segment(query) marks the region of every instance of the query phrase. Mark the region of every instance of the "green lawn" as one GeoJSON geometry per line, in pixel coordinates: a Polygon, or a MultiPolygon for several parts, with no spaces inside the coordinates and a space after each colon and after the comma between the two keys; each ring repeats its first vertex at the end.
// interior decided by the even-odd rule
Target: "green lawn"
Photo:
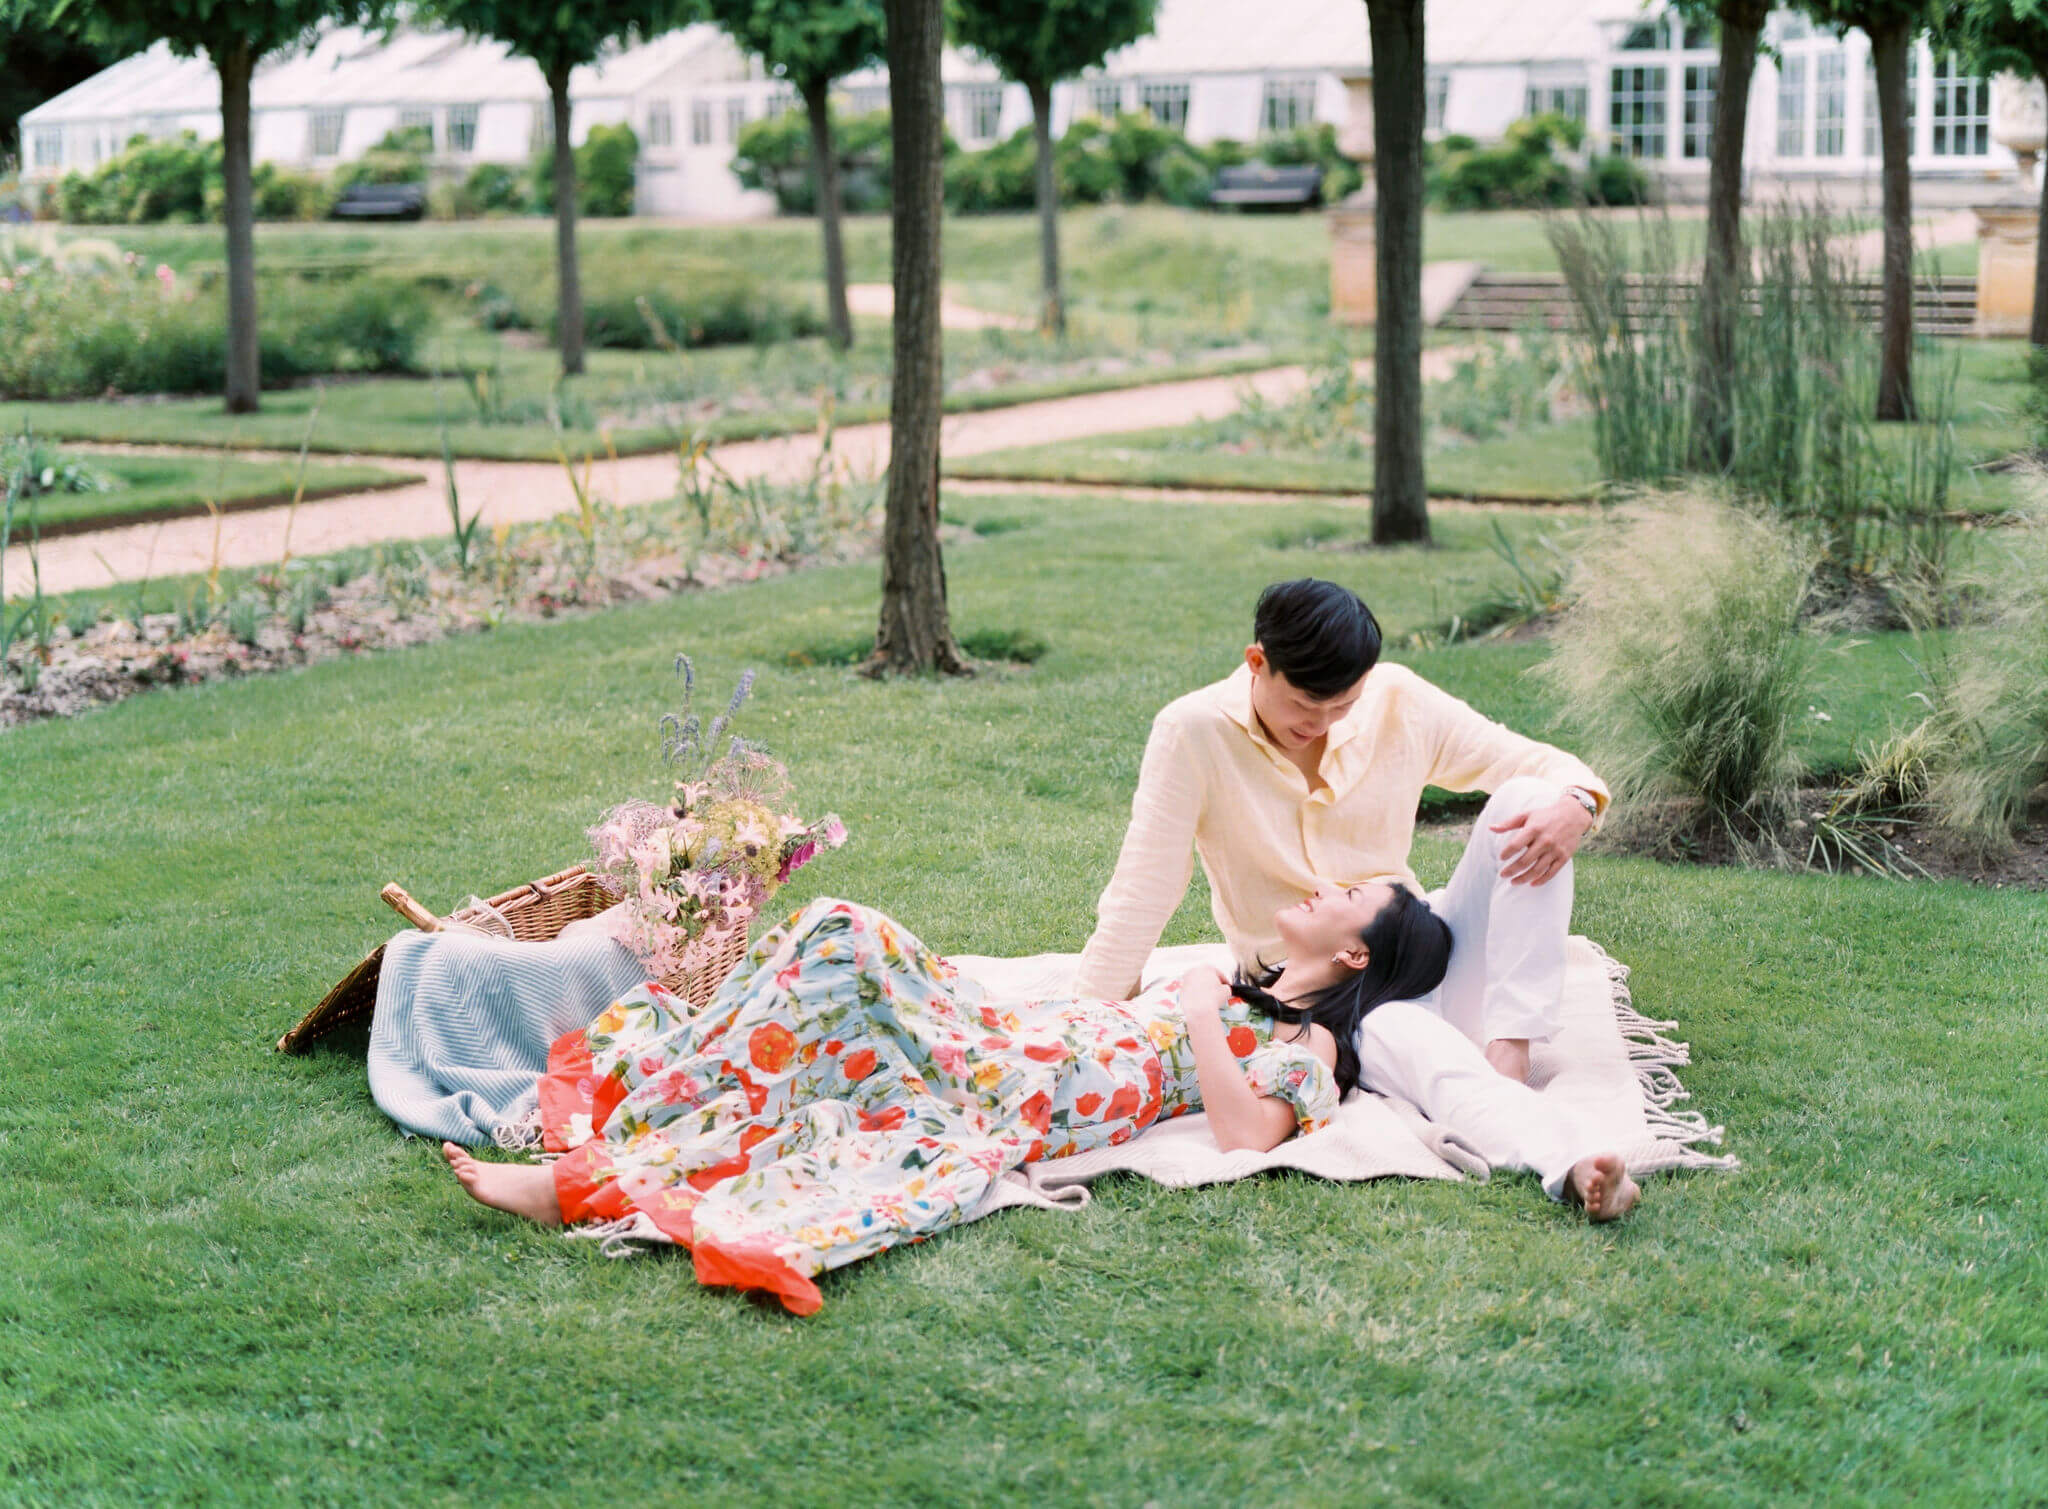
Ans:
{"type": "MultiPolygon", "coordinates": [[[[1091,437],[944,460],[944,471],[957,477],[1201,488],[1242,488],[1354,494],[1370,491],[1371,458],[1242,444],[1233,439],[1241,421],[1223,420],[1091,437]]],[[[1955,506],[1972,511],[2003,511],[2035,497],[2040,486],[2026,470],[1991,470],[1985,467],[2032,443],[2023,408],[2026,396],[2025,343],[2011,340],[1942,340],[1920,358],[1916,377],[1923,402],[1931,402],[1953,366],[1954,425],[1962,469],[1955,482],[1955,506]]],[[[1592,497],[1599,488],[1591,418],[1580,417],[1475,442],[1435,431],[1425,470],[1433,496],[1567,501],[1592,497]]],[[[1905,432],[1884,426],[1879,443],[1904,446],[1905,432]]]]}
{"type": "MultiPolygon", "coordinates": [[[[843,421],[886,416],[891,355],[886,323],[861,321],[853,353],[834,356],[820,339],[694,350],[679,358],[659,352],[591,351],[588,375],[558,383],[558,361],[531,332],[508,340],[476,328],[471,289],[495,286],[543,317],[555,298],[551,221],[517,220],[407,226],[267,225],[258,228],[257,260],[267,280],[368,274],[420,284],[441,304],[445,324],[418,355],[423,366],[488,370],[490,401],[481,403],[463,380],[382,379],[329,384],[314,445],[327,450],[438,456],[443,418],[459,455],[551,458],[558,415],[571,455],[619,450],[663,449],[696,432],[722,439],[811,427],[826,393],[843,421]]],[[[1022,331],[948,332],[948,407],[958,410],[1296,360],[1341,338],[1366,351],[1370,339],[1332,331],[1328,321],[1328,235],[1319,219],[1217,216],[1147,207],[1076,211],[1064,220],[1063,248],[1069,332],[1060,342],[1022,331]]],[[[765,286],[820,305],[818,228],[807,219],[707,227],[585,222],[581,242],[584,288],[591,298],[665,290],[687,295],[697,280],[743,270],[765,286]]],[[[304,388],[267,394],[262,415],[229,419],[212,397],[115,406],[94,401],[17,404],[46,435],[75,438],[279,447],[298,444],[314,392],[304,388]]],[[[945,231],[948,292],[974,306],[1028,318],[1036,313],[1039,257],[1035,217],[1012,215],[950,220],[945,231]]],[[[81,230],[200,279],[218,275],[222,254],[218,227],[158,227],[81,230]]],[[[846,230],[852,280],[889,282],[887,218],[855,217],[846,230]]]]}
{"type": "MultiPolygon", "coordinates": [[[[1233,663],[1264,582],[1314,570],[1365,590],[1397,639],[1436,616],[1455,576],[1480,587],[1493,570],[1476,518],[1440,517],[1441,548],[1370,555],[1279,549],[1273,508],[961,498],[952,510],[1022,524],[948,552],[957,623],[1036,629],[1053,648],[1033,669],[939,685],[786,667],[787,650],[871,628],[877,568],[859,565],[183,692],[0,736],[0,855],[11,881],[0,989],[9,1221],[0,1224],[0,1462],[10,1501],[519,1502],[629,1475],[645,1494],[725,1500],[1704,1504],[2029,1502],[2048,1486],[2048,1380],[2042,1308],[2048,1083],[2036,1072],[2048,973],[2038,896],[1593,859],[1579,877],[1577,924],[1632,965],[1638,1005],[1680,1019],[1695,1056],[1684,1080],[1747,1165],[1739,1175],[1658,1178],[1624,1226],[1593,1231],[1517,1177],[1482,1186],[1335,1186],[1287,1176],[1190,1193],[1112,1181],[1080,1215],[1016,1211],[825,1279],[826,1310],[807,1322],[695,1285],[685,1260],[620,1262],[468,1204],[425,1145],[401,1141],[368,1100],[358,1048],[280,1060],[269,1042],[393,923],[373,894],[391,878],[438,907],[559,866],[606,801],[658,787],[654,726],[673,649],[689,647],[714,688],[750,664],[763,672],[749,726],[790,760],[808,804],[844,812],[855,838],[784,897],[834,890],[880,904],[945,949],[1009,952],[1078,947],[1113,857],[1152,711],[1233,663]]],[[[1506,716],[1524,650],[1477,646],[1432,654],[1425,671],[1506,716]]],[[[1453,846],[1431,839],[1417,853],[1426,878],[1447,873],[1453,846]]],[[[1169,937],[1205,932],[1197,894],[1169,937]]]]}
{"type": "MultiPolygon", "coordinates": [[[[1335,457],[1314,452],[1227,449],[1218,444],[1213,422],[1107,435],[941,460],[945,474],[960,477],[1201,488],[1235,488],[1358,494],[1371,491],[1372,458],[1335,457]]],[[[1579,419],[1482,442],[1437,443],[1428,454],[1427,481],[1432,496],[1560,501],[1588,498],[1598,487],[1598,473],[1593,463],[1589,422],[1579,419]]]]}
{"type": "MultiPolygon", "coordinates": [[[[45,494],[36,501],[36,515],[44,528],[104,527],[202,510],[207,502],[247,506],[291,500],[299,472],[295,462],[257,461],[195,455],[144,455],[93,453],[74,456],[114,484],[104,492],[45,494]]],[[[407,483],[419,477],[361,464],[309,463],[305,475],[305,496],[309,499],[407,483]]],[[[27,534],[25,506],[16,526],[17,541],[27,534]]],[[[7,418],[7,409],[0,406],[0,420],[7,418]]]]}
{"type": "MultiPolygon", "coordinates": [[[[552,352],[508,347],[497,338],[470,331],[449,338],[437,354],[450,376],[356,380],[268,392],[255,415],[227,415],[216,396],[117,404],[98,400],[5,403],[0,413],[56,439],[296,450],[318,405],[315,451],[440,458],[444,422],[453,453],[469,458],[549,460],[561,444],[572,458],[670,449],[691,436],[728,440],[811,429],[819,422],[821,396],[829,397],[839,424],[887,418],[887,330],[862,322],[863,344],[851,357],[834,357],[821,339],[693,351],[681,359],[658,352],[591,351],[583,378],[561,383],[552,352]],[[496,408],[483,408],[457,372],[464,363],[489,372],[496,408]]],[[[1101,341],[1046,345],[1035,337],[998,332],[949,332],[947,410],[957,412],[1150,382],[1257,369],[1302,354],[1226,347],[1155,353],[1144,365],[1110,355],[1101,341]]]]}

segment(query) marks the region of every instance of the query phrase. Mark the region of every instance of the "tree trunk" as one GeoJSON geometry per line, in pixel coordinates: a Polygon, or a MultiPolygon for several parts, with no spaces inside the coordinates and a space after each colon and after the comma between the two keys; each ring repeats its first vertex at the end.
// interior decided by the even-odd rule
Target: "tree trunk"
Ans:
{"type": "Polygon", "coordinates": [[[1898,19],[1873,28],[1870,34],[1878,94],[1881,154],[1883,249],[1880,370],[1875,413],[1877,420],[1905,420],[1915,416],[1911,368],[1913,319],[1910,139],[1907,115],[1908,72],[1911,60],[1912,21],[1898,19]]]}
{"type": "Polygon", "coordinates": [[[1372,535],[1374,545],[1430,540],[1423,461],[1422,386],[1420,368],[1422,325],[1421,294],[1423,199],[1422,153],[1425,110],[1424,14],[1422,0],[1367,0],[1372,58],[1375,145],[1377,325],[1375,335],[1375,428],[1372,535]]]}
{"type": "Polygon", "coordinates": [[[255,60],[249,43],[243,39],[222,50],[214,59],[221,85],[224,204],[227,274],[227,320],[224,401],[228,413],[254,413],[260,404],[260,349],[254,255],[251,141],[251,82],[255,60]]]}
{"type": "Polygon", "coordinates": [[[1734,3],[1721,5],[1719,72],[1714,107],[1708,200],[1708,230],[1700,302],[1700,342],[1697,372],[1693,464],[1709,471],[1725,471],[1732,462],[1736,327],[1747,270],[1740,224],[1746,117],[1758,45],[1768,11],[1767,5],[1734,3]]]}
{"type": "Polygon", "coordinates": [[[553,164],[558,275],[558,344],[564,376],[581,375],[585,369],[584,349],[585,331],[577,253],[576,226],[577,203],[575,169],[571,133],[570,66],[563,64],[547,73],[554,131],[553,164]]]}
{"type": "Polygon", "coordinates": [[[818,80],[802,88],[811,134],[811,155],[817,212],[822,230],[828,305],[829,340],[835,349],[844,351],[852,345],[853,335],[847,298],[845,261],[842,238],[840,177],[829,112],[829,80],[818,80]]]}
{"type": "Polygon", "coordinates": [[[944,0],[886,0],[887,50],[894,169],[892,218],[894,310],[890,453],[885,521],[882,601],[870,673],[937,670],[959,674],[969,670],[951,633],[938,527],[942,354],[940,326],[943,96],[939,71],[944,30],[944,0]]]}
{"type": "MultiPolygon", "coordinates": [[[[2033,300],[2029,339],[2031,344],[2037,347],[2048,346],[2048,256],[2043,256],[2042,247],[2048,244],[2048,174],[2044,174],[2037,223],[2037,245],[2033,300]]],[[[2030,60],[2036,79],[2048,80],[2048,55],[2030,60]]]]}
{"type": "Polygon", "coordinates": [[[1027,82],[1033,112],[1036,149],[1036,194],[1040,225],[1043,304],[1040,325],[1042,331],[1055,336],[1065,335],[1064,307],[1060,284],[1057,213],[1058,207],[1054,149],[1051,128],[1051,98],[1049,82],[1027,82]]]}

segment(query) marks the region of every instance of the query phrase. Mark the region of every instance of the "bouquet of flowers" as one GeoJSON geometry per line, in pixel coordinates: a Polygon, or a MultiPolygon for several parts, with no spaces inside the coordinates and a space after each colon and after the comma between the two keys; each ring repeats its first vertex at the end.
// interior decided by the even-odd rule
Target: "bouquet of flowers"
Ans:
{"type": "Polygon", "coordinates": [[[722,752],[717,748],[750,693],[755,675],[744,672],[727,707],[706,726],[690,709],[695,670],[687,655],[678,655],[675,668],[684,685],[684,708],[661,719],[664,763],[680,770],[671,804],[631,801],[612,809],[590,833],[599,871],[619,884],[625,895],[615,914],[615,935],[664,976],[682,967],[692,946],[711,936],[742,933],[766,901],[806,862],[846,841],[846,828],[835,813],[805,824],[796,816],[787,770],[767,753],[733,735],[722,752]]]}

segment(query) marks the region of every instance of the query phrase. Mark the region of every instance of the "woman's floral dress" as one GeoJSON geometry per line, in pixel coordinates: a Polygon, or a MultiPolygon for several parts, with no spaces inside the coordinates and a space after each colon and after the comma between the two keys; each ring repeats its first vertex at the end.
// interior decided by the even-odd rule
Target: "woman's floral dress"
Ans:
{"type": "MultiPolygon", "coordinates": [[[[772,1290],[793,1313],[810,1314],[823,1303],[811,1277],[907,1240],[919,1240],[970,1215],[1002,1174],[1024,1163],[1123,1142],[1155,1121],[1200,1108],[1197,1078],[1175,981],[1122,1004],[1087,1000],[995,1002],[879,911],[821,898],[766,935],[702,1013],[655,984],[641,986],[553,1046],[539,1089],[544,1131],[565,1222],[643,1215],[692,1254],[700,1283],[772,1290]]],[[[1303,1044],[1271,1041],[1270,1023],[1232,1000],[1223,1013],[1231,1048],[1255,1091],[1289,1101],[1304,1132],[1325,1123],[1338,1104],[1333,1075],[1303,1044]]]]}

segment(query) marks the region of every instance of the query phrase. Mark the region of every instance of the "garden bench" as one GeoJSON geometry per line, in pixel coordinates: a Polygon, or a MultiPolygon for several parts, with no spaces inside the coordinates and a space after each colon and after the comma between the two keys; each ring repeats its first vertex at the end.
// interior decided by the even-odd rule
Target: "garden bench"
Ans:
{"type": "Polygon", "coordinates": [[[425,185],[418,183],[359,183],[345,190],[337,200],[331,212],[332,218],[393,219],[417,220],[423,216],[428,201],[425,185]]]}
{"type": "Polygon", "coordinates": [[[1210,197],[1210,204],[1283,209],[1306,209],[1321,206],[1323,170],[1315,165],[1276,166],[1265,164],[1249,164],[1220,170],[1210,197]]]}

